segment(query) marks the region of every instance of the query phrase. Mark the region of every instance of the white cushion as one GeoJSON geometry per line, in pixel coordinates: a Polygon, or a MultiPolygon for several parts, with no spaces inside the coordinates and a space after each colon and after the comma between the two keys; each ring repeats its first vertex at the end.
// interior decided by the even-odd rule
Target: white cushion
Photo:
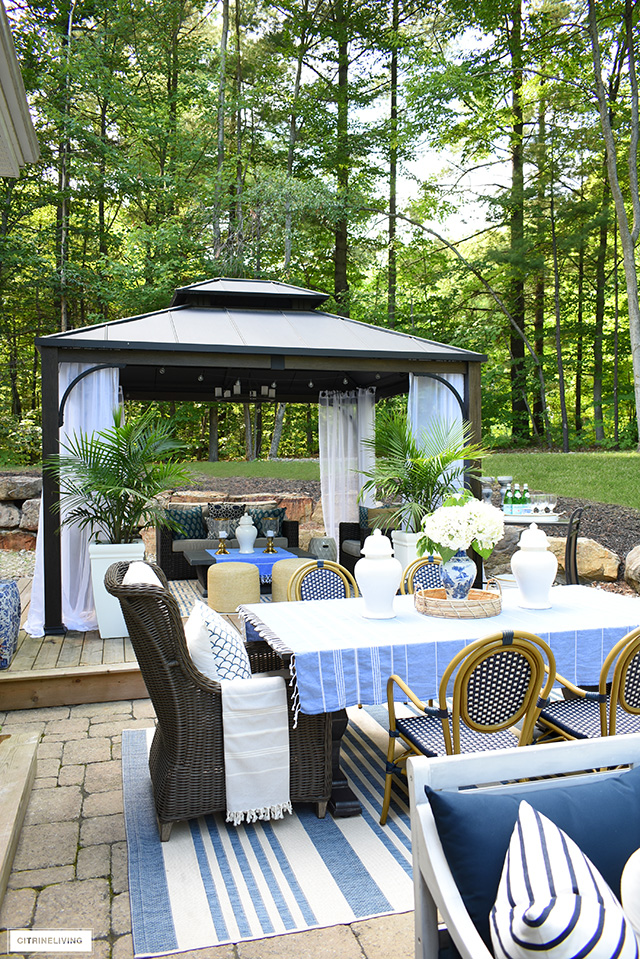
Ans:
{"type": "Polygon", "coordinates": [[[148,564],[142,561],[135,561],[130,563],[122,581],[122,585],[153,585],[163,588],[163,584],[155,573],[148,564]]]}
{"type": "Polygon", "coordinates": [[[583,955],[587,959],[636,959],[638,953],[634,932],[617,899],[601,875],[570,837],[524,801],[519,805],[519,814],[508,849],[496,900],[491,915],[491,936],[496,959],[521,959],[525,957],[569,959],[583,955]]]}
{"type": "Polygon", "coordinates": [[[630,856],[625,865],[621,877],[621,902],[627,918],[636,932],[636,936],[640,936],[640,848],[630,856]]]}
{"type": "Polygon", "coordinates": [[[198,670],[211,679],[217,681],[238,678],[249,679],[252,675],[248,656],[241,634],[217,612],[201,601],[197,601],[184,627],[187,644],[191,657],[198,670]]]}

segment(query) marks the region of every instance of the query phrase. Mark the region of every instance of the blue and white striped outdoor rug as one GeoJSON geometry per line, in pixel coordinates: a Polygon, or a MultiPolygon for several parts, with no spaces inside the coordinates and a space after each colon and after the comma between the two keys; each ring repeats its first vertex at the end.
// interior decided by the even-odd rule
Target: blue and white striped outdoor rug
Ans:
{"type": "Polygon", "coordinates": [[[342,744],[342,766],[363,806],[363,816],[334,820],[329,813],[320,821],[311,806],[296,806],[294,815],[278,821],[239,826],[226,825],[223,814],[174,825],[170,841],[162,844],[158,838],[147,761],[151,730],[125,730],[123,734],[123,782],[134,956],[154,956],[341,924],[382,915],[411,911],[413,904],[410,829],[406,796],[393,801],[386,827],[379,826],[387,734],[383,726],[387,711],[380,707],[349,710],[350,722],[342,744]]]}

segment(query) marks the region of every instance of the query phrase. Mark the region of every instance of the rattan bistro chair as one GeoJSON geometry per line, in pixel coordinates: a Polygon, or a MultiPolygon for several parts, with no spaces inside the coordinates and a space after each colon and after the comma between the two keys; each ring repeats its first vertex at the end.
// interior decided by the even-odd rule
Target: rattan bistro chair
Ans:
{"type": "Polygon", "coordinates": [[[576,686],[559,674],[555,680],[571,693],[571,698],[555,701],[542,708],[537,726],[544,731],[537,741],[556,739],[581,739],[640,732],[640,627],[631,631],[614,645],[606,657],[601,669],[598,691],[589,691],[576,686]]]}
{"type": "Polygon", "coordinates": [[[410,563],[403,572],[400,588],[401,594],[413,594],[416,589],[442,588],[441,564],[442,560],[435,556],[424,556],[418,558],[410,563]]]}
{"type": "Polygon", "coordinates": [[[553,686],[556,672],[555,659],[549,646],[539,636],[523,631],[504,631],[473,642],[452,658],[440,681],[438,709],[428,706],[417,697],[400,677],[392,675],[387,684],[389,731],[384,798],[380,823],[385,824],[391,797],[392,777],[404,772],[406,758],[414,754],[430,757],[499,749],[531,743],[536,722],[553,686]],[[415,706],[420,715],[396,715],[395,686],[401,691],[400,699],[415,706]],[[448,706],[447,697],[453,681],[452,707],[448,706]],[[404,751],[396,757],[396,744],[399,739],[404,751]],[[519,723],[519,730],[512,729],[519,723]]]}
{"type": "MultiPolygon", "coordinates": [[[[119,599],[129,634],[157,719],[157,726],[150,749],[149,766],[160,837],[163,841],[168,840],[173,822],[226,810],[221,685],[205,677],[193,664],[187,648],[182,620],[176,600],[166,587],[167,579],[159,566],[150,565],[165,588],[149,585],[122,585],[129,563],[116,563],[107,570],[105,584],[107,591],[119,599]]],[[[316,803],[319,817],[323,817],[331,790],[331,718],[329,714],[309,715],[300,714],[294,730],[291,691],[287,685],[289,700],[290,755],[290,794],[292,802],[316,803]]],[[[253,674],[283,668],[283,659],[263,641],[246,643],[253,674]]]]}
{"type": "Polygon", "coordinates": [[[293,573],[288,585],[288,600],[293,601],[300,601],[357,597],[359,593],[355,579],[348,570],[335,562],[324,560],[313,560],[301,566],[293,573]]]}
{"type": "Polygon", "coordinates": [[[565,545],[565,585],[578,585],[580,581],[579,578],[577,562],[577,544],[581,519],[584,507],[578,507],[572,513],[569,520],[565,545]]]}

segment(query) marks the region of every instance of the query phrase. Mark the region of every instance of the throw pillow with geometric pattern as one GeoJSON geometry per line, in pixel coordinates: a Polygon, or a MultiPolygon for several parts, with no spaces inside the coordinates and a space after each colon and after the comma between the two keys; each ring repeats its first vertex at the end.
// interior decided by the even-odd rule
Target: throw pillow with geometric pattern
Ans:
{"type": "Polygon", "coordinates": [[[219,503],[208,503],[208,519],[207,523],[208,533],[208,538],[218,538],[220,529],[227,531],[230,539],[235,536],[236,529],[245,511],[245,504],[219,503]]]}
{"type": "Polygon", "coordinates": [[[191,658],[200,672],[215,681],[238,678],[247,679],[252,676],[249,660],[241,634],[217,612],[198,600],[195,605],[184,627],[187,644],[191,658]]]}
{"type": "Polygon", "coordinates": [[[269,530],[273,530],[276,537],[282,536],[282,524],[286,514],[286,508],[276,507],[269,508],[259,507],[250,507],[249,512],[258,532],[258,536],[265,537],[269,530]]]}
{"type": "Polygon", "coordinates": [[[172,518],[181,524],[182,529],[179,531],[172,531],[172,538],[175,540],[192,539],[207,539],[207,532],[201,506],[172,506],[168,508],[172,518]]]}

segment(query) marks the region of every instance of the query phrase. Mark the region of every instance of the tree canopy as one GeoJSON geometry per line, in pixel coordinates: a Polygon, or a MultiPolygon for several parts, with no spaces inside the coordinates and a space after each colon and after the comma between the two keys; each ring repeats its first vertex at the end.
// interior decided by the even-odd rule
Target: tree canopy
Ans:
{"type": "MultiPolygon", "coordinates": [[[[637,448],[640,410],[640,317],[636,271],[639,228],[637,55],[639,0],[317,0],[8,0],[6,6],[41,149],[41,160],[0,185],[0,432],[12,457],[36,458],[41,396],[35,337],[166,307],[175,288],[213,276],[273,278],[328,292],[328,308],[342,315],[484,352],[483,427],[485,445],[537,443],[566,449],[591,446],[637,448]]],[[[215,402],[160,409],[173,419],[194,457],[267,455],[281,429],[281,454],[314,455],[315,411],[215,406],[215,402]]]]}

